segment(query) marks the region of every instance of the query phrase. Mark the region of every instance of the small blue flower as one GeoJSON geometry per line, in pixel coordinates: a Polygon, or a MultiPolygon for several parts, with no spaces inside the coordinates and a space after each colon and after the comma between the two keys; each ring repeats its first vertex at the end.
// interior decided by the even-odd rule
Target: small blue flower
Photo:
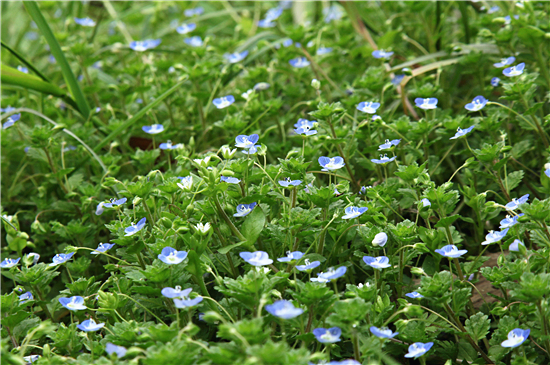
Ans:
{"type": "Polygon", "coordinates": [[[545,174],[550,178],[550,167],[545,170],[545,174]]]}
{"type": "Polygon", "coordinates": [[[450,258],[456,258],[460,257],[468,252],[467,250],[458,250],[458,247],[454,245],[447,245],[439,249],[435,249],[434,251],[445,257],[450,258]]]}
{"type": "Polygon", "coordinates": [[[300,271],[306,271],[311,270],[319,266],[320,266],[320,261],[317,261],[309,262],[308,258],[304,260],[304,265],[296,265],[296,269],[300,271]]]}
{"type": "Polygon", "coordinates": [[[487,103],[489,101],[482,96],[476,96],[471,103],[466,104],[465,107],[467,110],[475,112],[481,110],[487,103]]]}
{"type": "Polygon", "coordinates": [[[303,182],[300,180],[291,180],[290,178],[286,178],[277,182],[282,186],[284,187],[288,187],[292,186],[295,187],[301,184],[303,182]]]}
{"type": "Polygon", "coordinates": [[[276,23],[274,22],[270,19],[262,19],[257,22],[257,26],[260,28],[271,28],[276,26],[276,23]]]}
{"type": "Polygon", "coordinates": [[[122,346],[118,346],[108,342],[106,345],[105,351],[110,355],[111,355],[114,353],[116,354],[118,358],[120,358],[124,357],[127,351],[127,349],[126,348],[122,346]]]}
{"type": "Polygon", "coordinates": [[[333,327],[328,329],[322,328],[317,328],[312,331],[318,341],[322,343],[331,343],[340,342],[341,330],[339,327],[333,327]]]}
{"type": "Polygon", "coordinates": [[[501,343],[501,347],[514,348],[519,346],[529,337],[530,331],[530,329],[528,329],[524,330],[520,328],[516,328],[509,332],[506,340],[501,343]]]}
{"type": "Polygon", "coordinates": [[[359,193],[361,195],[365,195],[366,193],[367,187],[365,186],[361,186],[359,193]]]}
{"type": "Polygon", "coordinates": [[[263,266],[272,264],[273,260],[269,258],[269,256],[266,252],[262,251],[257,251],[253,252],[242,252],[239,254],[241,258],[251,265],[259,267],[259,266],[263,266]]]}
{"type": "Polygon", "coordinates": [[[181,308],[179,309],[185,308],[189,308],[194,306],[202,302],[203,298],[202,296],[198,296],[193,299],[186,298],[180,299],[175,298],[173,301],[176,308],[181,308]]]}
{"type": "Polygon", "coordinates": [[[464,129],[464,130],[459,127],[458,126],[457,131],[454,136],[449,139],[457,139],[466,135],[469,133],[474,129],[475,125],[473,125],[468,128],[464,129]]]}
{"type": "Polygon", "coordinates": [[[389,149],[400,144],[401,139],[390,140],[386,139],[384,144],[379,145],[379,151],[389,149]]]}
{"type": "MultiPolygon", "coordinates": [[[[508,15],[504,17],[505,23],[505,25],[509,25],[511,23],[511,19],[510,15],[508,15]]],[[[515,14],[517,15],[514,15],[514,19],[519,19],[519,15],[515,14]]]]}
{"type": "Polygon", "coordinates": [[[161,43],[161,39],[147,39],[149,40],[139,41],[132,41],[129,46],[132,50],[140,52],[155,48],[161,43]]]}
{"type": "Polygon", "coordinates": [[[370,330],[371,333],[379,338],[392,338],[399,334],[398,332],[393,332],[389,329],[387,327],[379,328],[372,326],[371,325],[370,330]]]}
{"type": "Polygon", "coordinates": [[[221,109],[225,108],[229,106],[235,102],[235,99],[233,95],[228,95],[226,96],[214,99],[213,102],[213,104],[217,107],[215,108],[221,109]]]}
{"type": "Polygon", "coordinates": [[[277,261],[282,262],[290,262],[296,260],[300,260],[303,256],[304,255],[302,252],[298,251],[290,252],[289,250],[286,257],[278,258],[277,261]]]}
{"type": "Polygon", "coordinates": [[[341,218],[344,219],[353,219],[358,217],[368,210],[368,208],[366,207],[359,207],[351,206],[344,209],[346,214],[341,218]]]}
{"type": "Polygon", "coordinates": [[[265,19],[271,20],[275,20],[279,18],[283,11],[284,10],[280,7],[276,7],[268,10],[265,15],[265,19]]]}
{"type": "Polygon", "coordinates": [[[374,102],[360,102],[356,108],[361,111],[365,113],[371,114],[375,114],[377,109],[380,107],[380,103],[374,102]]]}
{"type": "Polygon", "coordinates": [[[12,126],[20,119],[21,115],[20,113],[18,114],[16,114],[9,116],[2,126],[2,129],[6,129],[12,126]]]}
{"type": "Polygon", "coordinates": [[[302,127],[314,128],[315,123],[317,123],[317,121],[310,121],[306,119],[301,118],[299,119],[298,119],[297,123],[294,124],[294,127],[298,129],[302,127]]]}
{"type": "Polygon", "coordinates": [[[0,263],[0,268],[11,268],[15,266],[19,263],[20,259],[20,258],[15,259],[7,258],[0,263]]]}
{"type": "Polygon", "coordinates": [[[507,228],[509,228],[517,224],[518,222],[519,217],[523,216],[524,214],[522,213],[515,216],[511,217],[508,215],[507,214],[506,218],[500,221],[500,229],[507,228]]]}
{"type": "Polygon", "coordinates": [[[128,198],[114,199],[115,198],[111,199],[109,203],[104,203],[103,206],[109,208],[122,205],[122,204],[126,203],[127,199],[128,198]]]}
{"type": "Polygon", "coordinates": [[[150,126],[143,126],[142,129],[145,133],[152,134],[152,135],[160,133],[164,131],[164,129],[163,125],[159,124],[154,124],[150,126]]]}
{"type": "Polygon", "coordinates": [[[158,255],[158,259],[165,263],[170,265],[177,264],[178,264],[184,261],[187,257],[188,253],[185,251],[178,251],[171,247],[166,247],[162,249],[161,254],[158,255]]]}
{"type": "Polygon", "coordinates": [[[510,250],[508,251],[519,252],[519,247],[520,245],[524,247],[525,247],[524,243],[517,239],[516,239],[510,244],[509,249],[510,250]]]}
{"type": "Polygon", "coordinates": [[[529,195],[530,194],[527,194],[517,199],[515,198],[512,199],[512,201],[506,204],[505,207],[508,210],[513,210],[517,209],[520,205],[525,203],[528,201],[529,195]]]}
{"type": "Polygon", "coordinates": [[[317,134],[317,130],[312,129],[307,125],[305,125],[294,130],[294,132],[298,135],[310,136],[313,135],[317,134]]]}
{"type": "Polygon", "coordinates": [[[197,8],[187,9],[184,11],[184,15],[187,17],[197,16],[203,14],[204,12],[204,11],[203,7],[195,7],[197,8]]]}
{"type": "Polygon", "coordinates": [[[256,202],[252,202],[254,203],[246,204],[239,204],[236,209],[237,211],[238,212],[233,215],[235,217],[243,217],[249,214],[254,208],[257,204],[256,202]]]}
{"type": "MultiPolygon", "coordinates": [[[[345,359],[347,360],[337,361],[331,361],[325,365],[362,365],[359,362],[353,359],[345,359]]],[[[324,363],[322,363],[317,364],[320,365],[324,363]]],[[[313,363],[308,363],[311,364],[313,363]]]]}
{"type": "Polygon", "coordinates": [[[437,108],[438,99],[436,98],[416,98],[415,101],[416,106],[424,110],[435,109],[437,108]]]}
{"type": "Polygon", "coordinates": [[[393,78],[392,78],[391,82],[394,86],[398,86],[402,83],[401,82],[405,76],[404,74],[399,74],[401,75],[397,75],[393,78]]]}
{"type": "Polygon", "coordinates": [[[18,297],[19,299],[21,304],[25,303],[26,302],[34,299],[34,298],[31,292],[29,291],[23,294],[18,297]]]}
{"type": "Polygon", "coordinates": [[[95,21],[87,17],[88,18],[77,18],[75,17],[74,19],[75,23],[80,24],[78,25],[89,27],[93,27],[96,25],[95,21]]]}
{"type": "Polygon", "coordinates": [[[225,182],[231,184],[238,184],[242,181],[234,177],[230,177],[220,176],[220,181],[225,182]]]}
{"type": "Polygon", "coordinates": [[[324,55],[332,52],[333,49],[330,47],[319,47],[316,52],[316,55],[324,55]]]}
{"type": "Polygon", "coordinates": [[[255,145],[259,139],[259,135],[257,134],[254,134],[250,135],[238,135],[235,139],[235,146],[240,148],[249,149],[256,146],[255,145]]]}
{"type": "Polygon", "coordinates": [[[288,38],[282,41],[282,45],[286,48],[292,45],[293,43],[292,39],[288,38]]]}
{"type": "MultiPolygon", "coordinates": [[[[192,187],[193,183],[193,179],[191,175],[184,177],[176,177],[181,180],[180,181],[177,185],[181,189],[186,191],[190,191],[192,187]]],[[[206,166],[208,163],[209,162],[206,162],[206,166]]],[[[202,161],[204,160],[200,160],[198,161],[202,161]]],[[[201,165],[201,163],[198,164],[201,165]]]]}
{"type": "Polygon", "coordinates": [[[284,319],[291,319],[297,317],[303,313],[303,309],[295,307],[290,301],[284,300],[279,300],[270,305],[266,305],[265,310],[274,316],[284,319]]]}
{"type": "Polygon", "coordinates": [[[496,12],[500,10],[501,9],[497,6],[493,6],[486,12],[489,14],[495,13],[496,12]]]}
{"type": "Polygon", "coordinates": [[[413,291],[413,292],[405,294],[407,297],[415,299],[419,298],[423,298],[424,296],[415,291],[413,291]]]}
{"type": "Polygon", "coordinates": [[[498,86],[500,81],[501,81],[500,78],[496,77],[493,77],[490,82],[493,87],[497,87],[498,86]]]}
{"type": "Polygon", "coordinates": [[[184,298],[189,297],[189,295],[192,290],[192,288],[190,288],[183,290],[182,291],[181,286],[176,286],[175,288],[167,287],[166,287],[161,290],[161,294],[166,297],[171,299],[176,298],[184,298]]]}
{"type": "Polygon", "coordinates": [[[387,234],[385,232],[381,232],[377,234],[376,234],[372,242],[373,246],[384,247],[387,242],[388,238],[387,234]]]}
{"type": "Polygon", "coordinates": [[[291,0],[283,0],[279,1],[279,7],[283,9],[288,9],[292,8],[293,1],[291,0]]]}
{"type": "Polygon", "coordinates": [[[523,72],[525,67],[525,63],[520,63],[520,64],[506,68],[503,70],[503,74],[508,77],[512,77],[521,75],[523,72]]]}
{"type": "Polygon", "coordinates": [[[428,200],[430,199],[424,198],[421,201],[421,202],[423,206],[424,207],[431,206],[431,202],[428,200]]]}
{"type": "Polygon", "coordinates": [[[62,264],[66,262],[71,259],[74,254],[74,252],[72,252],[68,254],[57,254],[53,257],[52,261],[54,261],[48,265],[50,266],[54,266],[62,264]]]}
{"type": "Polygon", "coordinates": [[[31,364],[34,362],[35,362],[42,356],[38,355],[28,355],[30,356],[25,356],[24,355],[23,360],[26,361],[26,365],[31,364]]]}
{"type": "Polygon", "coordinates": [[[324,19],[325,23],[329,23],[334,20],[338,20],[342,18],[343,14],[342,10],[336,5],[331,5],[330,7],[326,8],[323,9],[323,13],[326,17],[324,19]]]}
{"type": "Polygon", "coordinates": [[[105,323],[97,323],[92,319],[88,319],[77,325],[77,328],[85,332],[94,332],[104,327],[105,323]]]}
{"type": "Polygon", "coordinates": [[[18,67],[17,65],[17,70],[23,73],[27,74],[29,73],[28,68],[27,68],[23,66],[19,65],[18,67]]]}
{"type": "Polygon", "coordinates": [[[411,344],[408,349],[408,353],[404,356],[407,358],[415,358],[415,359],[423,355],[430,350],[433,345],[433,342],[423,343],[419,342],[411,344]]]}
{"type": "Polygon", "coordinates": [[[380,269],[391,267],[391,264],[389,264],[389,258],[385,256],[373,257],[369,256],[365,256],[364,255],[363,260],[368,266],[370,266],[375,269],[382,270],[380,269]]]}
{"type": "Polygon", "coordinates": [[[186,34],[191,32],[195,30],[196,28],[196,24],[194,23],[183,23],[182,25],[176,28],[176,31],[180,34],[186,34]]]}
{"type": "Polygon", "coordinates": [[[480,244],[484,245],[488,245],[499,241],[508,233],[509,228],[503,229],[505,230],[494,232],[495,231],[490,231],[485,237],[485,241],[480,244]]]}
{"type": "Polygon", "coordinates": [[[9,106],[5,107],[7,108],[0,108],[0,112],[3,113],[8,113],[16,109],[16,108],[9,106]]]}
{"type": "Polygon", "coordinates": [[[137,98],[135,102],[138,104],[142,104],[143,103],[143,99],[139,98],[137,98]]]}
{"type": "Polygon", "coordinates": [[[112,248],[115,244],[105,243],[99,243],[99,244],[95,251],[92,251],[91,254],[96,255],[107,252],[108,250],[112,248]]]}
{"type": "Polygon", "coordinates": [[[262,91],[267,90],[270,86],[270,84],[265,82],[261,82],[256,84],[255,84],[253,88],[256,91],[262,91]]]}
{"type": "Polygon", "coordinates": [[[395,156],[391,158],[388,158],[386,154],[384,156],[380,155],[380,159],[371,159],[372,162],[378,164],[386,164],[395,160],[396,158],[395,156]]]}
{"type": "Polygon", "coordinates": [[[168,142],[162,143],[159,146],[160,149],[165,150],[172,150],[179,149],[183,148],[183,144],[177,144],[173,145],[171,141],[166,141],[168,142]]]}
{"type": "Polygon", "coordinates": [[[76,150],[77,148],[76,146],[70,145],[66,147],[63,150],[63,152],[67,152],[76,150]]]}
{"type": "Polygon", "coordinates": [[[201,37],[199,36],[192,36],[194,37],[186,38],[185,37],[184,42],[188,45],[189,45],[193,47],[200,47],[203,45],[203,41],[201,37]]]}
{"type": "Polygon", "coordinates": [[[292,59],[289,61],[290,65],[296,68],[302,68],[306,67],[310,65],[310,62],[304,57],[297,57],[299,58],[292,59]]]}
{"type": "Polygon", "coordinates": [[[344,160],[341,156],[336,156],[331,158],[323,156],[320,156],[318,160],[319,164],[323,167],[322,171],[333,171],[341,168],[345,166],[344,160]]]}
{"type": "Polygon", "coordinates": [[[501,68],[506,66],[511,65],[515,62],[516,58],[512,56],[507,58],[501,59],[501,61],[497,63],[493,63],[494,67],[501,68]]]}
{"type": "Polygon", "coordinates": [[[131,226],[125,228],[125,236],[131,236],[138,232],[144,228],[146,224],[146,219],[145,217],[141,219],[137,224],[131,223],[131,226]]]}
{"type": "Polygon", "coordinates": [[[84,298],[81,296],[74,296],[69,298],[65,297],[62,297],[58,299],[60,304],[69,310],[74,311],[87,309],[87,308],[84,304],[84,298]]]}
{"type": "Polygon", "coordinates": [[[243,60],[248,55],[249,51],[247,50],[244,51],[239,53],[239,52],[232,53],[230,54],[228,53],[224,54],[224,56],[230,64],[231,63],[237,63],[243,60]]]}
{"type": "Polygon", "coordinates": [[[341,277],[346,273],[347,269],[345,266],[341,266],[335,270],[333,267],[330,267],[326,272],[322,272],[318,273],[318,278],[312,278],[309,280],[316,282],[325,283],[330,281],[335,280],[341,277]]]}
{"type": "Polygon", "coordinates": [[[372,52],[372,56],[378,59],[389,59],[394,53],[394,52],[382,50],[376,50],[372,52]]]}

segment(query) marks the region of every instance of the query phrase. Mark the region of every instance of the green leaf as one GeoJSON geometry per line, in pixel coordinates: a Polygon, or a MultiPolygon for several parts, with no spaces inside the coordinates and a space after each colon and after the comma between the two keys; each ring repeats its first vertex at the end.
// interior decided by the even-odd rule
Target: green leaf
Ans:
{"type": "Polygon", "coordinates": [[[516,188],[522,180],[524,176],[524,172],[523,170],[519,170],[508,174],[507,181],[507,187],[509,191],[510,191],[516,188]]]}
{"type": "Polygon", "coordinates": [[[437,228],[441,227],[443,228],[448,227],[453,224],[453,222],[457,220],[460,216],[457,214],[455,214],[455,215],[443,218],[434,226],[437,228]]]}
{"type": "Polygon", "coordinates": [[[475,341],[485,338],[490,328],[490,320],[487,315],[481,313],[477,313],[465,321],[465,327],[467,331],[472,337],[475,341]]]}
{"type": "Polygon", "coordinates": [[[526,115],[534,115],[537,110],[541,108],[544,104],[544,102],[540,102],[536,103],[528,109],[522,114],[526,115]]]}
{"type": "Polygon", "coordinates": [[[246,241],[242,241],[244,242],[241,242],[226,246],[218,250],[219,253],[222,254],[226,254],[231,250],[234,248],[238,247],[246,243],[246,241]]]}
{"type": "Polygon", "coordinates": [[[264,213],[258,205],[248,216],[242,226],[241,230],[242,234],[246,237],[247,241],[246,242],[247,245],[252,245],[255,243],[264,227],[266,218],[264,213]]]}

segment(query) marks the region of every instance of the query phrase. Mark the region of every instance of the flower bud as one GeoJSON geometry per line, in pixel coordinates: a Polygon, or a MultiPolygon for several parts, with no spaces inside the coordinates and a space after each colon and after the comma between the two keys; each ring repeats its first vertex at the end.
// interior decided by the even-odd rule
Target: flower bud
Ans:
{"type": "Polygon", "coordinates": [[[319,90],[321,85],[320,81],[316,79],[314,79],[311,81],[311,85],[314,89],[319,90]]]}

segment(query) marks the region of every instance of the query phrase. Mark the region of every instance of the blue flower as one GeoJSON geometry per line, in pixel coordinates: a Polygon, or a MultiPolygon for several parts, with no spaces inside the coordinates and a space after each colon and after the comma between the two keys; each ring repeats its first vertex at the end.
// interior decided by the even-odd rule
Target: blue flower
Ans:
{"type": "Polygon", "coordinates": [[[19,299],[21,304],[25,303],[26,302],[34,299],[34,298],[31,292],[29,291],[23,294],[18,297],[19,299]]]}
{"type": "Polygon", "coordinates": [[[71,259],[74,254],[74,252],[72,252],[68,254],[57,254],[53,257],[52,261],[54,261],[48,266],[54,266],[62,264],[66,262],[71,259]]]}
{"type": "Polygon", "coordinates": [[[501,9],[497,6],[493,6],[486,12],[489,14],[495,13],[496,12],[500,10],[501,9]]]}
{"type": "Polygon", "coordinates": [[[314,128],[315,123],[317,123],[317,121],[310,121],[306,119],[301,118],[299,119],[298,119],[297,123],[294,124],[294,127],[298,129],[302,127],[314,128]]]}
{"type": "Polygon", "coordinates": [[[335,270],[333,267],[329,268],[326,272],[322,272],[318,273],[318,278],[312,278],[309,280],[316,282],[325,283],[330,281],[335,280],[341,277],[346,273],[347,269],[345,266],[341,266],[335,270]]]}
{"type": "Polygon", "coordinates": [[[292,45],[293,43],[292,39],[288,38],[282,41],[282,45],[286,48],[292,45]]]}
{"type": "Polygon", "coordinates": [[[6,122],[2,125],[2,129],[6,129],[12,126],[20,119],[21,115],[20,112],[19,114],[15,114],[8,117],[6,122]]]}
{"type": "Polygon", "coordinates": [[[19,263],[20,259],[20,258],[15,259],[7,258],[0,263],[0,268],[11,268],[15,266],[19,263]]]}
{"type": "Polygon", "coordinates": [[[500,81],[501,81],[500,78],[496,77],[493,77],[490,82],[493,87],[497,87],[498,86],[500,81]]]}
{"type": "Polygon", "coordinates": [[[167,287],[166,287],[161,290],[161,294],[166,297],[171,299],[176,298],[183,298],[188,297],[190,293],[192,290],[192,288],[187,288],[189,289],[182,290],[180,286],[176,286],[175,288],[167,287]]]}
{"type": "Polygon", "coordinates": [[[392,338],[399,334],[398,332],[393,332],[389,329],[386,327],[380,328],[374,327],[376,326],[371,326],[370,328],[370,332],[379,338],[392,338]]]}
{"type": "Polygon", "coordinates": [[[135,102],[138,104],[142,104],[143,102],[144,101],[140,98],[137,98],[135,102]]]}
{"type": "Polygon", "coordinates": [[[27,259],[32,259],[32,265],[36,265],[40,258],[40,255],[36,253],[32,252],[28,254],[27,255],[27,259]]]}
{"type": "Polygon", "coordinates": [[[118,346],[108,342],[106,345],[105,351],[110,355],[111,355],[114,353],[116,354],[118,358],[120,358],[124,357],[127,351],[127,349],[126,348],[122,346],[118,346]]]}
{"type": "Polygon", "coordinates": [[[506,204],[505,207],[508,210],[514,210],[520,207],[518,206],[527,202],[529,197],[529,194],[527,194],[517,199],[513,198],[512,201],[506,204]]]}
{"type": "Polygon", "coordinates": [[[296,260],[300,260],[303,256],[304,255],[302,252],[298,251],[290,252],[289,250],[286,257],[278,258],[277,261],[282,262],[290,262],[296,260]]]}
{"type": "Polygon", "coordinates": [[[385,232],[381,232],[377,234],[376,234],[372,242],[373,246],[375,246],[384,247],[387,242],[388,238],[387,234],[385,232]]]}
{"type": "Polygon", "coordinates": [[[235,99],[233,95],[230,95],[218,98],[217,98],[213,100],[213,104],[217,107],[215,108],[221,109],[225,108],[229,106],[235,102],[235,99]]]}
{"type": "Polygon", "coordinates": [[[309,262],[308,258],[304,260],[304,265],[296,265],[296,269],[300,271],[306,271],[311,270],[319,266],[320,266],[320,261],[317,261],[309,262]]]}
{"type": "Polygon", "coordinates": [[[189,45],[193,47],[200,47],[203,45],[203,41],[201,37],[199,36],[192,36],[194,37],[186,38],[185,37],[184,42],[189,45]]]}
{"type": "Polygon", "coordinates": [[[231,184],[238,184],[242,181],[234,177],[230,177],[220,176],[220,181],[225,182],[231,184]]]}
{"type": "Polygon", "coordinates": [[[465,107],[467,110],[475,112],[481,110],[487,103],[489,101],[482,96],[476,96],[471,103],[466,104],[465,107]]]}
{"type": "Polygon", "coordinates": [[[465,250],[458,250],[457,246],[453,245],[447,245],[439,249],[435,249],[434,251],[445,257],[450,258],[457,258],[467,253],[469,251],[465,250]]]}
{"type": "Polygon", "coordinates": [[[324,55],[332,52],[333,49],[330,47],[319,47],[316,52],[317,55],[324,55]]]}
{"type": "Polygon", "coordinates": [[[257,26],[260,28],[271,28],[276,26],[276,24],[274,21],[273,23],[271,19],[262,19],[257,22],[257,26]]]}
{"type": "Polygon", "coordinates": [[[360,102],[356,108],[364,113],[375,114],[377,109],[380,107],[380,103],[374,102],[360,102]]]}
{"type": "Polygon", "coordinates": [[[343,14],[340,8],[336,5],[331,5],[330,7],[326,8],[323,9],[323,13],[326,17],[324,19],[325,23],[329,23],[334,20],[339,20],[343,15],[343,14]]]}
{"type": "Polygon", "coordinates": [[[174,305],[178,308],[182,309],[183,308],[189,308],[194,306],[202,302],[203,298],[202,296],[198,296],[193,299],[186,298],[180,299],[177,298],[173,299],[174,305]]]}
{"type": "Polygon", "coordinates": [[[196,29],[196,24],[194,23],[183,23],[182,25],[176,28],[176,31],[180,34],[186,34],[191,32],[196,29]]]}
{"type": "Polygon", "coordinates": [[[303,182],[300,180],[292,180],[289,178],[285,178],[285,179],[278,181],[279,185],[286,187],[292,186],[294,187],[299,185],[303,182]]]}
{"type": "Polygon", "coordinates": [[[160,133],[164,131],[164,129],[163,125],[159,124],[154,124],[150,126],[143,126],[142,129],[145,133],[152,134],[152,135],[160,133]]]}
{"type": "Polygon", "coordinates": [[[379,151],[389,149],[400,144],[401,139],[390,140],[386,139],[384,144],[379,145],[379,151]]]}
{"type": "Polygon", "coordinates": [[[63,152],[67,152],[76,150],[77,149],[76,146],[70,145],[66,147],[63,150],[63,152]]]}
{"type": "Polygon", "coordinates": [[[254,208],[257,204],[256,202],[252,202],[254,203],[246,204],[239,204],[236,209],[237,211],[238,212],[233,215],[235,217],[243,217],[249,214],[254,208]]]}
{"type": "Polygon", "coordinates": [[[115,198],[111,199],[109,203],[104,203],[103,206],[109,208],[122,205],[122,204],[126,203],[127,199],[128,198],[114,199],[115,198]]]}
{"type": "Polygon", "coordinates": [[[341,330],[339,327],[333,327],[328,329],[322,328],[317,328],[312,331],[318,341],[322,343],[331,343],[340,342],[341,330]]]}
{"type": "MultiPolygon", "coordinates": [[[[360,365],[362,364],[353,359],[345,359],[347,360],[337,361],[331,361],[325,365],[360,365]]],[[[323,364],[321,363],[317,364],[319,365],[323,364]]]]}
{"type": "Polygon", "coordinates": [[[319,164],[323,167],[322,171],[333,171],[341,168],[345,166],[344,160],[341,156],[336,156],[331,158],[323,156],[320,156],[318,160],[319,164]]]}
{"type": "Polygon", "coordinates": [[[279,2],[279,7],[283,9],[288,9],[292,8],[292,5],[293,1],[291,0],[282,0],[280,1],[279,2]]]}
{"type": "Polygon", "coordinates": [[[239,53],[239,52],[232,53],[230,54],[228,53],[224,54],[224,56],[230,64],[231,63],[236,63],[241,61],[248,55],[249,51],[247,50],[244,51],[239,53]]]}
{"type": "Polygon", "coordinates": [[[363,260],[368,266],[370,266],[375,269],[382,270],[380,269],[391,267],[391,264],[389,264],[389,258],[385,256],[373,257],[369,256],[365,256],[364,255],[363,260]]]}
{"type": "Polygon", "coordinates": [[[488,245],[499,241],[508,233],[509,228],[503,229],[505,230],[494,232],[495,231],[490,231],[485,237],[485,241],[480,244],[484,245],[488,245]]]}
{"type": "Polygon", "coordinates": [[[105,323],[97,323],[92,319],[88,319],[77,325],[77,328],[85,332],[94,332],[104,327],[105,323]]]}
{"type": "Polygon", "coordinates": [[[394,53],[394,52],[382,50],[376,50],[372,52],[372,56],[378,59],[389,59],[394,53]]]}
{"type": "Polygon", "coordinates": [[[507,58],[501,59],[501,61],[497,63],[493,63],[494,67],[501,68],[506,66],[511,65],[515,62],[516,58],[512,56],[507,58]]]}
{"type": "Polygon", "coordinates": [[[27,68],[23,66],[19,65],[18,67],[17,65],[17,70],[23,73],[27,74],[29,73],[28,68],[27,68]]]}
{"type": "Polygon", "coordinates": [[[251,265],[256,266],[262,266],[269,265],[273,263],[273,260],[269,258],[268,254],[266,252],[262,251],[257,251],[253,252],[242,252],[239,254],[241,258],[251,265]]]}
{"type": "Polygon", "coordinates": [[[305,125],[294,130],[294,132],[299,135],[309,136],[317,134],[317,130],[312,129],[307,125],[305,125]]]}
{"type": "Polygon", "coordinates": [[[235,146],[240,148],[249,149],[255,147],[256,142],[258,142],[259,138],[259,134],[253,134],[251,135],[238,135],[235,139],[235,146]]]}
{"type": "Polygon", "coordinates": [[[501,343],[501,347],[514,348],[519,346],[529,337],[530,331],[530,329],[528,329],[524,330],[520,328],[516,328],[509,332],[506,340],[501,343]]]}
{"type": "MultiPolygon", "coordinates": [[[[509,25],[511,23],[511,19],[510,15],[508,15],[504,17],[505,23],[505,25],[509,25]]],[[[517,15],[514,15],[514,19],[519,19],[519,15],[515,14],[517,15]]]]}
{"type": "Polygon", "coordinates": [[[508,251],[519,252],[519,247],[520,245],[524,247],[525,247],[524,243],[517,239],[516,239],[510,244],[509,249],[510,250],[508,251]]]}
{"type": "Polygon", "coordinates": [[[137,224],[131,223],[131,226],[125,228],[125,236],[131,236],[138,232],[144,228],[146,223],[146,219],[145,217],[141,219],[137,224]]]}
{"type": "Polygon", "coordinates": [[[513,226],[518,223],[519,216],[520,217],[524,215],[523,213],[522,213],[515,216],[511,217],[508,215],[507,214],[506,218],[500,221],[500,229],[507,228],[509,228],[513,226]]]}
{"type": "Polygon", "coordinates": [[[289,62],[290,65],[296,68],[302,68],[306,67],[310,65],[310,62],[304,57],[297,57],[299,58],[291,59],[289,62]]]}
{"type": "Polygon", "coordinates": [[[158,259],[165,263],[170,265],[174,264],[178,264],[184,261],[187,257],[188,253],[185,251],[178,251],[171,247],[166,247],[162,249],[161,254],[158,255],[158,259]]]}
{"type": "Polygon", "coordinates": [[[267,90],[270,86],[270,84],[265,82],[261,82],[256,84],[255,84],[253,88],[256,91],[260,91],[267,90]]]}
{"type": "Polygon", "coordinates": [[[166,141],[168,142],[162,143],[159,146],[160,149],[165,150],[172,150],[179,149],[183,148],[183,144],[177,144],[173,145],[171,141],[166,141]]]}
{"type": "Polygon", "coordinates": [[[203,14],[204,10],[203,7],[195,7],[197,8],[187,9],[184,11],[184,15],[187,17],[197,16],[203,14]]]}
{"type": "Polygon", "coordinates": [[[424,110],[435,109],[437,108],[438,99],[436,98],[416,98],[415,101],[416,106],[424,110]]]}
{"type": "Polygon", "coordinates": [[[84,298],[81,296],[74,296],[69,298],[65,297],[62,297],[58,299],[60,304],[69,310],[74,311],[87,309],[87,308],[84,304],[84,298]]]}
{"type": "Polygon", "coordinates": [[[344,209],[346,214],[341,218],[344,219],[351,219],[359,217],[361,215],[369,209],[366,207],[359,207],[351,206],[344,209]]]}
{"type": "Polygon", "coordinates": [[[388,158],[386,154],[384,156],[380,155],[380,159],[371,159],[372,162],[378,164],[386,164],[395,160],[396,158],[395,156],[391,158],[388,158]]]}
{"type": "Polygon", "coordinates": [[[407,297],[415,299],[419,298],[423,298],[424,296],[415,291],[413,291],[413,292],[405,294],[407,297]]]}
{"type": "Polygon", "coordinates": [[[415,359],[423,355],[430,350],[433,345],[433,342],[423,343],[419,342],[411,344],[408,349],[408,353],[404,356],[407,358],[415,358],[415,359]]]}
{"type": "Polygon", "coordinates": [[[9,106],[5,107],[7,108],[0,108],[0,112],[3,113],[8,113],[16,109],[16,108],[9,106]]]}
{"type": "Polygon", "coordinates": [[[547,175],[550,179],[550,167],[546,169],[545,171],[546,177],[547,175]]]}
{"type": "Polygon", "coordinates": [[[280,7],[276,7],[268,10],[265,15],[265,19],[268,20],[275,20],[279,18],[283,11],[284,10],[280,7]]]}
{"type": "Polygon", "coordinates": [[[457,131],[454,136],[449,139],[457,139],[466,135],[469,133],[474,129],[475,125],[473,125],[468,128],[464,129],[464,130],[459,127],[458,126],[457,131]]]}
{"type": "Polygon", "coordinates": [[[129,46],[132,50],[140,52],[155,48],[161,43],[161,39],[147,39],[149,40],[139,41],[132,41],[129,46]]]}
{"type": "Polygon", "coordinates": [[[93,20],[87,17],[88,18],[77,18],[75,17],[74,19],[75,23],[76,23],[82,26],[91,27],[93,27],[97,24],[93,20]]]}
{"type": "MultiPolygon", "coordinates": [[[[191,188],[193,184],[193,179],[191,175],[184,177],[176,177],[181,180],[180,181],[177,185],[181,189],[187,191],[191,190],[191,188]]],[[[208,164],[208,163],[209,162],[205,163],[208,164]]],[[[200,162],[199,165],[201,165],[200,162]]],[[[198,160],[201,161],[203,160],[198,160]]]]}
{"type": "Polygon", "coordinates": [[[404,74],[399,74],[401,75],[396,75],[393,79],[392,77],[391,83],[395,86],[399,86],[401,82],[405,76],[404,74]]]}
{"type": "Polygon", "coordinates": [[[525,63],[520,63],[520,64],[506,68],[503,70],[503,74],[508,77],[512,77],[521,75],[523,72],[525,67],[525,63]]]}
{"type": "Polygon", "coordinates": [[[95,251],[92,251],[91,254],[96,255],[107,252],[108,250],[112,248],[115,244],[105,243],[99,243],[99,244],[95,251]]]}
{"type": "Polygon", "coordinates": [[[431,202],[428,200],[430,199],[424,198],[421,201],[421,202],[423,206],[424,207],[431,206],[431,202]]]}
{"type": "Polygon", "coordinates": [[[303,309],[295,307],[290,301],[284,300],[279,300],[270,305],[266,305],[265,310],[274,316],[284,319],[291,319],[297,317],[303,313],[303,309]]]}

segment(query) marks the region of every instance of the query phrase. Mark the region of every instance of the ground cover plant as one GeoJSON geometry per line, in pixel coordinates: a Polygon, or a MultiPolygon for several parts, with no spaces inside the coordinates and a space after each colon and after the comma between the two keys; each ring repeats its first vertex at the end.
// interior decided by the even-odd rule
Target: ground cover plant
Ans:
{"type": "Polygon", "coordinates": [[[546,364],[550,363],[550,96],[548,2],[228,2],[16,2],[2,3],[2,161],[1,360],[3,364],[546,364]]]}

